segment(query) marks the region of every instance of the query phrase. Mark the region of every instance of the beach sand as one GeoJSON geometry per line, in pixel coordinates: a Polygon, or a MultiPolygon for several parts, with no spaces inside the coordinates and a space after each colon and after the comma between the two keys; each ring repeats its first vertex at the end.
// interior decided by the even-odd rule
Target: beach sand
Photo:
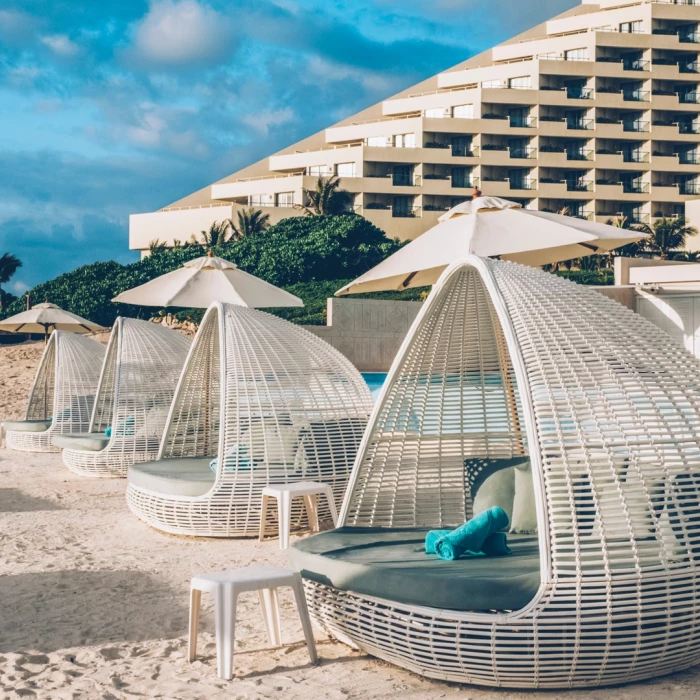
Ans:
{"type": "MultiPolygon", "coordinates": [[[[188,583],[195,574],[260,563],[286,565],[286,558],[276,541],[262,543],[252,540],[202,540],[164,535],[150,528],[129,513],[124,498],[125,481],[78,478],[61,465],[60,455],[0,451],[0,698],[37,698],[49,700],[85,698],[108,700],[139,697],[168,699],[275,698],[314,700],[318,698],[459,698],[463,700],[540,700],[564,697],[630,700],[687,699],[700,697],[700,670],[621,688],[568,692],[523,692],[488,690],[427,680],[367,656],[316,632],[321,664],[310,666],[301,629],[289,592],[281,591],[283,641],[290,646],[272,650],[268,648],[256,594],[245,594],[240,598],[233,681],[217,679],[211,598],[203,596],[199,660],[187,663],[188,583]]],[[[43,345],[0,347],[0,418],[20,416],[43,345]]]]}

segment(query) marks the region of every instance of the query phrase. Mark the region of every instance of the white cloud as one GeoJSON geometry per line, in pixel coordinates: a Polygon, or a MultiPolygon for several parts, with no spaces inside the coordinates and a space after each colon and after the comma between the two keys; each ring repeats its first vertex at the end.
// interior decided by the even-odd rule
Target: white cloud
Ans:
{"type": "Polygon", "coordinates": [[[330,61],[319,56],[311,56],[308,61],[308,70],[311,75],[325,82],[334,82],[345,79],[354,80],[370,93],[390,94],[394,87],[395,76],[388,76],[369,70],[355,67],[330,61]]]}
{"type": "Polygon", "coordinates": [[[17,280],[11,283],[10,288],[15,295],[21,295],[30,289],[30,286],[24,282],[20,281],[21,280],[17,280]]]}
{"type": "Polygon", "coordinates": [[[40,41],[57,55],[68,58],[77,55],[80,51],[80,47],[68,37],[65,35],[45,35],[40,38],[40,41]]]}
{"type": "Polygon", "coordinates": [[[248,114],[242,117],[242,121],[256,131],[268,135],[270,127],[279,126],[292,121],[295,115],[294,111],[290,107],[277,110],[271,110],[267,109],[253,114],[248,114]]]}
{"type": "Polygon", "coordinates": [[[134,28],[133,43],[129,53],[140,62],[152,65],[181,67],[188,66],[210,65],[229,55],[235,47],[236,42],[231,21],[208,6],[200,4],[194,0],[158,0],[152,3],[147,14],[134,28]]]}

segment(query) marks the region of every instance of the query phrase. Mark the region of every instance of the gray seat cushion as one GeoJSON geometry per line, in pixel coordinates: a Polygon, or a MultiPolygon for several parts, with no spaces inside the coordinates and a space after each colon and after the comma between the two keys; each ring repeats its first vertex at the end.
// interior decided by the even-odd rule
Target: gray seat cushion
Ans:
{"type": "Polygon", "coordinates": [[[100,451],[106,448],[110,439],[103,433],[84,433],[80,434],[72,434],[54,435],[52,438],[52,444],[57,447],[64,449],[91,451],[100,451]]]}
{"type": "Polygon", "coordinates": [[[298,541],[288,551],[289,561],[305,578],[340,589],[407,604],[463,611],[518,610],[532,601],[540,586],[540,565],[537,536],[509,536],[508,541],[514,554],[500,557],[473,556],[445,562],[434,555],[426,555],[424,549],[425,529],[348,528],[344,527],[298,541]]]}
{"type": "Polygon", "coordinates": [[[212,487],[215,481],[215,473],[208,467],[212,457],[197,458],[166,459],[134,464],[129,468],[128,475],[129,484],[141,488],[166,495],[189,496],[200,496],[206,494],[212,487]]]}
{"type": "Polygon", "coordinates": [[[50,420],[35,420],[13,421],[3,421],[3,425],[6,431],[27,432],[45,432],[51,427],[52,423],[50,420]]]}

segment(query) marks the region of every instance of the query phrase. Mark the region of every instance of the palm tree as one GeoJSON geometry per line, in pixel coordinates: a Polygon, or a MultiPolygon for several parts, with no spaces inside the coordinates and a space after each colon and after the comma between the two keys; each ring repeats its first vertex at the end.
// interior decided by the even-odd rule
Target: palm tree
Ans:
{"type": "Polygon", "coordinates": [[[2,285],[7,283],[22,265],[22,261],[14,255],[9,253],[4,253],[0,258],[0,309],[3,309],[3,301],[9,294],[2,289],[2,285]]]}
{"type": "Polygon", "coordinates": [[[656,255],[663,259],[668,259],[673,252],[685,246],[688,237],[696,235],[698,230],[687,223],[684,216],[673,218],[663,217],[655,221],[652,227],[645,224],[634,225],[635,229],[648,234],[649,237],[641,242],[644,250],[656,255]]]}
{"type": "Polygon", "coordinates": [[[255,210],[252,208],[245,210],[239,210],[237,213],[237,223],[232,219],[227,220],[232,231],[231,240],[239,240],[244,238],[262,233],[270,227],[269,218],[269,214],[265,214],[260,210],[255,210]]]}
{"type": "MultiPolygon", "coordinates": [[[[644,241],[636,241],[619,247],[608,253],[608,265],[612,267],[612,259],[615,257],[636,257],[644,252],[644,241]]],[[[605,224],[626,230],[632,230],[644,232],[640,227],[642,225],[632,222],[628,217],[621,215],[608,220],[605,224]]]]}
{"type": "Polygon", "coordinates": [[[346,190],[340,188],[340,179],[334,175],[327,178],[319,177],[314,190],[302,190],[309,204],[296,204],[294,208],[304,211],[305,215],[310,216],[337,215],[347,213],[353,202],[353,195],[346,190]]]}
{"type": "Polygon", "coordinates": [[[231,233],[229,220],[225,220],[220,222],[213,222],[208,231],[201,230],[202,239],[200,243],[193,234],[192,239],[192,243],[198,242],[207,250],[227,242],[231,233]]]}
{"type": "Polygon", "coordinates": [[[148,245],[149,247],[149,253],[152,255],[163,253],[167,250],[166,242],[162,242],[157,238],[151,240],[148,245]]]}

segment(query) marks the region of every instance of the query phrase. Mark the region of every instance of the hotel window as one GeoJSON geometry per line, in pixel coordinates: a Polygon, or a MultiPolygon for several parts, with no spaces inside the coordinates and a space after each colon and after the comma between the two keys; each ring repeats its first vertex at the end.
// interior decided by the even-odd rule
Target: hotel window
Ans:
{"type": "Polygon", "coordinates": [[[637,21],[622,23],[619,25],[619,29],[620,33],[643,33],[643,22],[641,21],[637,21]]]}
{"type": "Polygon", "coordinates": [[[353,161],[349,163],[338,163],[336,166],[336,173],[338,177],[356,177],[356,165],[353,161]]]}
{"type": "Polygon", "coordinates": [[[523,76],[509,79],[508,86],[513,89],[531,89],[531,76],[523,76]]]}
{"type": "Polygon", "coordinates": [[[294,192],[283,192],[275,194],[275,206],[289,208],[294,206],[294,192]]]}
{"type": "Polygon", "coordinates": [[[453,107],[452,116],[455,118],[459,118],[474,119],[474,104],[466,104],[464,105],[460,105],[453,107]]]}
{"type": "Polygon", "coordinates": [[[407,134],[398,134],[394,136],[394,146],[400,148],[415,148],[416,143],[415,133],[411,133],[407,134]]]}
{"type": "Polygon", "coordinates": [[[586,48],[580,48],[578,49],[568,50],[564,52],[564,60],[569,61],[586,61],[588,57],[586,48]]]}
{"type": "Polygon", "coordinates": [[[269,207],[274,206],[274,199],[273,195],[269,194],[258,194],[254,195],[249,195],[249,206],[265,207],[269,207]]]}
{"type": "Polygon", "coordinates": [[[383,136],[373,136],[367,138],[367,145],[370,147],[385,147],[388,145],[388,141],[387,137],[383,136]]]}
{"type": "Polygon", "coordinates": [[[308,175],[316,177],[323,176],[329,176],[333,174],[333,169],[326,165],[317,165],[313,166],[309,166],[307,170],[308,175]]]}
{"type": "Polygon", "coordinates": [[[446,112],[444,108],[433,108],[425,110],[425,117],[430,118],[443,118],[446,116],[446,112]]]}
{"type": "Polygon", "coordinates": [[[506,86],[506,83],[502,80],[490,80],[488,81],[483,81],[481,84],[482,88],[487,88],[485,89],[494,88],[502,88],[506,86]]]}

